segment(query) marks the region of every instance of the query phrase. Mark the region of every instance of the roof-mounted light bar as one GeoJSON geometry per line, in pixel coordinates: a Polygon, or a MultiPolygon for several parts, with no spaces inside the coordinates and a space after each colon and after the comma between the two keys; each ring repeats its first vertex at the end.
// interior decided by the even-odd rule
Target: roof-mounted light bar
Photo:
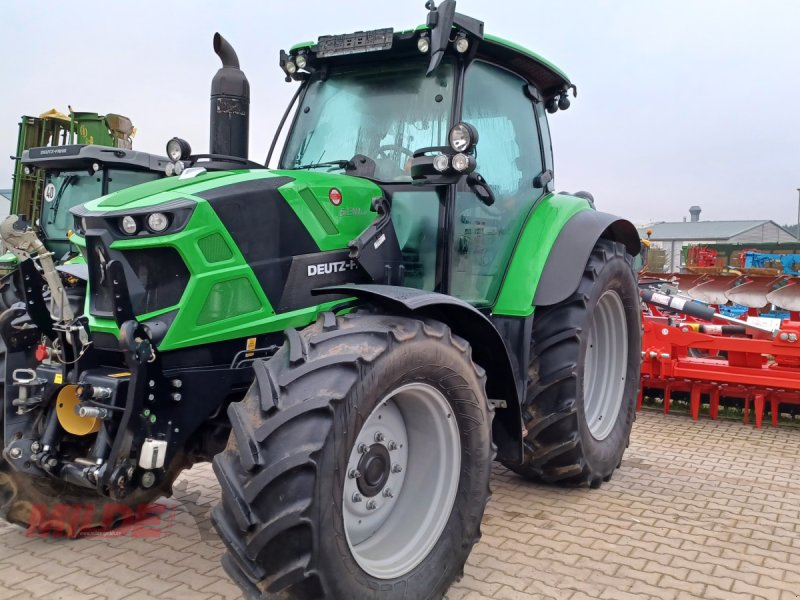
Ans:
{"type": "Polygon", "coordinates": [[[317,58],[387,50],[392,47],[393,37],[393,28],[384,28],[370,31],[361,31],[349,34],[326,36],[318,37],[317,58]]]}

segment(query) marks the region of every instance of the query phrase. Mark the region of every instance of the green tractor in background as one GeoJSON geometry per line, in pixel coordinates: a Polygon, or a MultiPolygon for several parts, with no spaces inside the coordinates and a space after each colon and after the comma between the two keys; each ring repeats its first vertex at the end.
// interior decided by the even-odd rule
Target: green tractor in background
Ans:
{"type": "MultiPolygon", "coordinates": [[[[73,145],[94,145],[130,151],[136,130],[129,118],[118,114],[102,115],[90,112],[74,112],[70,106],[68,116],[54,109],[35,117],[25,115],[20,119],[13,177],[12,202],[10,214],[24,214],[28,221],[34,222],[42,208],[45,184],[44,172],[24,162],[25,152],[33,148],[58,147],[73,145]]],[[[50,156],[57,157],[59,151],[54,151],[50,156]]]]}
{"type": "MultiPolygon", "coordinates": [[[[132,150],[132,139],[136,132],[129,118],[116,114],[102,115],[86,112],[74,112],[70,106],[69,117],[53,109],[37,117],[23,116],[20,122],[15,160],[10,214],[20,216],[33,227],[45,250],[51,253],[61,263],[77,257],[78,251],[68,240],[73,224],[70,208],[127,187],[162,177],[169,162],[166,158],[132,150]]],[[[12,251],[0,257],[0,303],[4,309],[22,297],[14,288],[13,278],[9,277],[16,270],[19,259],[12,251]]],[[[69,268],[74,271],[84,276],[85,268],[69,268]]]]}
{"type": "MultiPolygon", "coordinates": [[[[547,114],[568,108],[574,87],[561,70],[520,46],[484,33],[482,22],[455,12],[455,1],[446,0],[437,7],[429,1],[427,25],[408,31],[379,30],[331,36],[281,52],[280,67],[298,89],[275,137],[289,123],[277,170],[248,161],[249,86],[234,51],[218,33],[213,45],[223,64],[212,82],[210,155],[192,155],[188,144],[175,137],[166,150],[180,176],[142,184],[72,208],[76,243],[89,265],[84,314],[65,316],[56,278],[32,260],[20,261],[26,304],[0,314],[0,333],[8,346],[0,491],[2,513],[9,521],[76,534],[82,528],[113,525],[131,507],[167,493],[180,470],[195,462],[211,459],[223,493],[212,519],[227,548],[223,565],[249,598],[440,598],[459,575],[478,537],[494,458],[526,478],[574,486],[599,487],[619,466],[631,432],[640,366],[640,303],[632,261],[641,244],[630,222],[595,210],[590,195],[555,193],[547,114]],[[72,520],[56,503],[94,507],[72,520]]],[[[12,218],[1,227],[4,236],[20,224],[12,218]]]]}

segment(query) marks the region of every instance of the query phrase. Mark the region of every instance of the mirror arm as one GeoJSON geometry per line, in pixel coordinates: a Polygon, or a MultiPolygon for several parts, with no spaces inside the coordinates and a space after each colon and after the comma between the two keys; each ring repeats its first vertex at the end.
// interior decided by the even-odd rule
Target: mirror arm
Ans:
{"type": "Polygon", "coordinates": [[[480,200],[487,206],[492,206],[495,202],[495,196],[489,185],[483,177],[477,172],[468,173],[466,180],[469,186],[480,200]]]}

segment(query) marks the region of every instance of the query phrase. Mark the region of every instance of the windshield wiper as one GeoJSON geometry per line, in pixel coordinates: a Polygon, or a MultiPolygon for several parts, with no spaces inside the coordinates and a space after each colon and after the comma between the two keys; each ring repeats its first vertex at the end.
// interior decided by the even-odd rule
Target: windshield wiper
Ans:
{"type": "Polygon", "coordinates": [[[79,178],[74,173],[66,177],[62,182],[57,193],[52,205],[51,218],[53,220],[48,220],[48,224],[54,223],[61,199],[67,187],[75,182],[79,178]]]}
{"type": "Polygon", "coordinates": [[[294,167],[292,169],[305,169],[321,167],[330,166],[336,166],[340,168],[344,168],[351,164],[351,160],[336,160],[332,161],[320,162],[315,163],[311,163],[294,167]]]}

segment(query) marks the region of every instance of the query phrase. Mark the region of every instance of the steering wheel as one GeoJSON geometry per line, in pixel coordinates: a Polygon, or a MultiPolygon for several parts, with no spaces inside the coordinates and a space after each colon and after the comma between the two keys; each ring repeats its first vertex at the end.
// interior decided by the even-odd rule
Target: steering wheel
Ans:
{"type": "Polygon", "coordinates": [[[397,144],[391,144],[380,146],[377,150],[377,154],[376,159],[389,158],[388,154],[391,152],[399,152],[406,155],[410,158],[413,158],[414,153],[409,149],[405,147],[401,146],[397,144]]]}

